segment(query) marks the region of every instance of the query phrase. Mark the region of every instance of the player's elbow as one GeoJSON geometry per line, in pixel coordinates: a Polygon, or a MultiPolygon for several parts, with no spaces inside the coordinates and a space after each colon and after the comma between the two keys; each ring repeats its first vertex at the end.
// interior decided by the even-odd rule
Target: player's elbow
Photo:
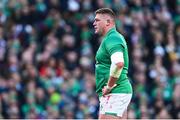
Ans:
{"type": "Polygon", "coordinates": [[[115,65],[117,65],[118,69],[120,69],[124,67],[124,62],[119,62],[115,65]]]}

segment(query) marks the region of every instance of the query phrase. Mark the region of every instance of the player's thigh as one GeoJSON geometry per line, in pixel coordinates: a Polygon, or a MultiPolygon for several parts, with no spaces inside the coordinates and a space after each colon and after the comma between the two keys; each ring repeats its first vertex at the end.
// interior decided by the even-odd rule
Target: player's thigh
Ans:
{"type": "Polygon", "coordinates": [[[119,119],[120,120],[121,119],[125,120],[123,119],[127,119],[127,111],[124,111],[123,115],[121,116],[123,117],[111,115],[101,114],[99,114],[99,119],[114,119],[118,120],[119,119]]]}

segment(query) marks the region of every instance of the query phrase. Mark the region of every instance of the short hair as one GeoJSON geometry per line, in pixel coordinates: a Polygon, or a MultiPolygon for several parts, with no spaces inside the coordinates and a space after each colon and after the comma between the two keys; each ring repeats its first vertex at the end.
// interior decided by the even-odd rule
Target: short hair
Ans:
{"type": "Polygon", "coordinates": [[[110,17],[114,19],[112,20],[115,20],[115,14],[112,9],[108,8],[101,8],[97,10],[96,9],[95,14],[106,14],[110,16],[110,17]]]}

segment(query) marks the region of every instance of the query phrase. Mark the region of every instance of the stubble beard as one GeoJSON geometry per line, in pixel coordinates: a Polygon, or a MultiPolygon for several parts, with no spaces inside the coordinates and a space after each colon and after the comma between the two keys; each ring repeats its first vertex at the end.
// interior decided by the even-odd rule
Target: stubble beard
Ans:
{"type": "Polygon", "coordinates": [[[101,35],[102,35],[103,32],[102,29],[96,29],[95,32],[96,34],[101,35]]]}

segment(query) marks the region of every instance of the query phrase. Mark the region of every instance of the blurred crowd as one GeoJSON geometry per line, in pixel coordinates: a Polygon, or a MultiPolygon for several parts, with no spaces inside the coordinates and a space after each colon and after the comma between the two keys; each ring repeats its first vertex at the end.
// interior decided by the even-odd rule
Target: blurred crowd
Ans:
{"type": "Polygon", "coordinates": [[[117,30],[121,32],[125,37],[129,48],[129,56],[130,60],[129,71],[129,79],[133,86],[134,94],[128,110],[128,118],[151,119],[176,119],[180,118],[180,96],[179,92],[180,88],[180,0],[88,0],[0,0],[0,118],[11,118],[43,119],[54,118],[69,119],[73,118],[82,119],[97,119],[98,115],[99,103],[97,95],[95,92],[95,80],[94,71],[95,55],[103,36],[94,35],[93,23],[95,10],[102,7],[108,7],[113,9],[117,16],[116,21],[117,30]]]}

